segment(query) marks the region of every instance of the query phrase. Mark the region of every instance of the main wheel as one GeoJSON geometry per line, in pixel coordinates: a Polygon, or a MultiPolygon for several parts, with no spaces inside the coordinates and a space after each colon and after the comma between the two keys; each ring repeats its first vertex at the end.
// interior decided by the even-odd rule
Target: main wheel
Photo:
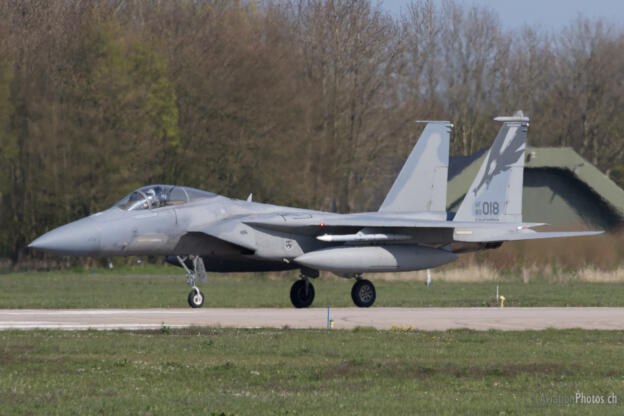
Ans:
{"type": "Polygon", "coordinates": [[[358,307],[370,307],[375,302],[376,296],[376,291],[374,285],[370,281],[363,279],[356,281],[352,288],[351,295],[354,302],[358,307]]]}
{"type": "Polygon", "coordinates": [[[297,308],[304,308],[309,307],[312,303],[314,299],[315,293],[312,283],[307,282],[304,280],[298,280],[291,286],[290,296],[292,304],[297,308]]]}
{"type": "Polygon", "coordinates": [[[204,297],[200,290],[195,288],[192,289],[188,296],[188,301],[189,305],[193,308],[199,308],[203,306],[204,301],[204,297]]]}

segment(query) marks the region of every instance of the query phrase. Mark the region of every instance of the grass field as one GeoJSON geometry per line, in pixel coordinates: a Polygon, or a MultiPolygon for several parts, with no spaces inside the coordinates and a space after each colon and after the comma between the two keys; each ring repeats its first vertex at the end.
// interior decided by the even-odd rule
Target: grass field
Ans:
{"type": "MultiPolygon", "coordinates": [[[[136,308],[159,307],[187,307],[186,298],[190,288],[186,285],[184,276],[173,268],[151,268],[145,269],[131,269],[122,271],[62,272],[33,272],[0,274],[0,308],[136,308]]],[[[374,306],[495,306],[496,286],[506,298],[505,306],[624,306],[624,282],[586,282],[577,280],[551,281],[536,278],[525,284],[520,276],[493,281],[457,282],[435,280],[431,288],[426,288],[421,280],[373,280],[377,289],[377,300],[374,306]]],[[[296,272],[289,277],[270,277],[259,274],[237,275],[233,276],[210,274],[208,283],[200,285],[206,296],[205,307],[291,307],[289,296],[290,286],[296,278],[296,272]]],[[[354,281],[340,278],[321,278],[313,281],[316,291],[315,306],[354,306],[349,294],[354,281]]]]}
{"type": "MultiPolygon", "coordinates": [[[[0,414],[203,414],[212,415],[428,414],[513,415],[538,414],[621,414],[624,410],[624,331],[557,330],[513,332],[455,330],[444,332],[397,331],[360,328],[353,330],[226,329],[204,328],[173,329],[165,327],[155,331],[0,331],[0,414]],[[595,395],[602,405],[582,402],[595,395]],[[611,393],[617,396],[618,404],[608,404],[611,393]]],[[[186,307],[187,287],[178,269],[147,267],[112,270],[10,273],[0,275],[0,308],[65,308],[186,307]]],[[[434,281],[433,287],[426,288],[421,280],[373,280],[377,287],[377,306],[494,306],[496,284],[507,299],[506,306],[624,306],[624,283],[534,279],[525,284],[521,275],[485,281],[434,281]]],[[[212,275],[202,287],[207,296],[205,307],[290,307],[289,292],[293,276],[271,277],[264,275],[212,275]]],[[[349,295],[352,281],[338,278],[316,278],[316,306],[353,306],[349,295]]]]}
{"type": "Polygon", "coordinates": [[[13,331],[0,333],[0,414],[185,414],[268,415],[378,414],[395,415],[422,414],[520,415],[537,414],[622,414],[624,397],[624,370],[620,362],[624,354],[624,333],[620,331],[551,330],[532,332],[480,332],[461,330],[444,332],[380,331],[365,328],[353,330],[273,330],[196,329],[174,330],[164,327],[160,331],[126,332],[99,332],[13,331]],[[584,404],[575,402],[577,393],[604,397],[605,404],[584,404]],[[617,406],[606,403],[612,392],[619,398],[617,406]]]}

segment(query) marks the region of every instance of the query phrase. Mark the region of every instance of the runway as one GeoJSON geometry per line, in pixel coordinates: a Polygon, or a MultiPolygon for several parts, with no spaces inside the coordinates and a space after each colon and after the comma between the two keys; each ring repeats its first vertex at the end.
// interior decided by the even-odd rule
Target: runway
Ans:
{"type": "MultiPolygon", "coordinates": [[[[280,328],[327,328],[327,308],[298,309],[290,308],[258,308],[254,309],[212,308],[186,309],[133,309],[41,310],[0,310],[0,330],[15,329],[111,330],[116,329],[157,329],[163,326],[174,328],[195,326],[249,328],[265,327],[280,328]]],[[[374,327],[378,329],[411,328],[418,330],[444,330],[462,328],[478,330],[539,330],[549,328],[573,328],[615,330],[624,330],[624,308],[604,307],[582,308],[388,308],[379,307],[366,309],[356,308],[330,308],[330,317],[334,322],[334,329],[349,329],[357,327],[374,327]]]]}

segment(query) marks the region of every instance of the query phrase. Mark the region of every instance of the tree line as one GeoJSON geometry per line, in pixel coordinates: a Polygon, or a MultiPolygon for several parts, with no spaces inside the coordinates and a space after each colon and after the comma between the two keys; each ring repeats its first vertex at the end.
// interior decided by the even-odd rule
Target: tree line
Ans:
{"type": "Polygon", "coordinates": [[[571,146],[620,184],[624,186],[624,101],[624,31],[599,20],[577,19],[557,33],[527,26],[519,30],[505,29],[492,9],[453,2],[413,1],[396,17],[369,0],[292,0],[259,2],[239,0],[0,0],[0,255],[15,263],[32,255],[24,246],[43,231],[108,207],[134,189],[150,182],[186,185],[240,198],[252,192],[259,201],[344,212],[376,208],[422,129],[417,119],[437,119],[453,121],[452,154],[467,155],[491,144],[499,126],[490,119],[521,109],[531,117],[530,145],[571,146]]]}

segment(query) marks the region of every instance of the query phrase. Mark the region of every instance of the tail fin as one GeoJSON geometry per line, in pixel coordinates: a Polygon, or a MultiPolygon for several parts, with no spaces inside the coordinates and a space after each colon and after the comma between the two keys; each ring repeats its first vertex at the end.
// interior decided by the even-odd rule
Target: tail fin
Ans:
{"type": "Polygon", "coordinates": [[[426,126],[381,206],[378,211],[394,212],[407,211],[433,211],[446,212],[446,197],[449,151],[450,131],[452,124],[446,121],[439,122],[427,122],[426,126]]]}
{"type": "Polygon", "coordinates": [[[524,157],[529,119],[520,112],[512,117],[498,117],[494,120],[504,122],[476,177],[468,191],[454,218],[454,221],[501,222],[522,222],[522,203],[523,181],[524,157]]]}

